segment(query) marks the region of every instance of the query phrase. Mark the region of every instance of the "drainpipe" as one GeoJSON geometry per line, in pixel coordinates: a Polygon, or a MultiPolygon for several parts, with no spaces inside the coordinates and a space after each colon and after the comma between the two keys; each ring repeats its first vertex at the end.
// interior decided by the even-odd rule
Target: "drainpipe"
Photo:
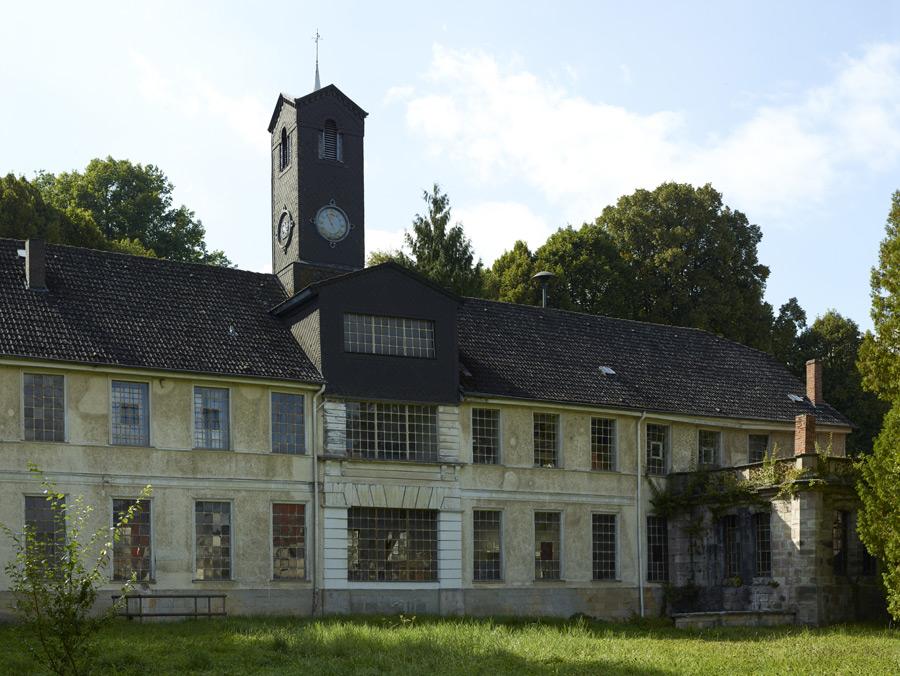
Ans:
{"type": "Polygon", "coordinates": [[[644,569],[643,565],[642,530],[642,522],[641,513],[642,501],[641,497],[642,491],[641,460],[642,456],[641,447],[641,428],[647,414],[645,410],[641,415],[637,422],[636,429],[636,532],[637,554],[637,570],[639,597],[639,609],[640,617],[644,617],[645,613],[644,600],[644,586],[643,582],[644,569]]]}
{"type": "Polygon", "coordinates": [[[313,502],[311,536],[311,546],[313,553],[312,561],[313,565],[312,586],[312,606],[311,613],[314,617],[321,606],[318,601],[319,587],[319,558],[318,535],[319,510],[318,487],[319,487],[317,462],[318,450],[317,440],[318,418],[319,407],[317,401],[325,391],[325,384],[313,395],[312,414],[312,427],[311,431],[312,451],[313,495],[313,502]]]}

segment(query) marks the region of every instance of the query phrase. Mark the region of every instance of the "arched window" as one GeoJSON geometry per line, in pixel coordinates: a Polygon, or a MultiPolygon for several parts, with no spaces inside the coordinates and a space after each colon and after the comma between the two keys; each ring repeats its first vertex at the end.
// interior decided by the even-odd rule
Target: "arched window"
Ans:
{"type": "Polygon", "coordinates": [[[324,129],[320,132],[319,153],[319,159],[333,160],[343,162],[342,141],[342,134],[338,131],[336,123],[332,118],[325,121],[324,129]]]}
{"type": "Polygon", "coordinates": [[[290,152],[289,137],[285,128],[282,128],[281,133],[281,141],[279,151],[279,162],[280,170],[284,170],[290,163],[290,152]]]}

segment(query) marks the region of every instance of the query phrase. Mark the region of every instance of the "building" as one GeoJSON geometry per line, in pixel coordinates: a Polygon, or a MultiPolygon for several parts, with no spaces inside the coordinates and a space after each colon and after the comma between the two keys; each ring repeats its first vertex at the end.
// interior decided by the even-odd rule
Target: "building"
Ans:
{"type": "Polygon", "coordinates": [[[703,331],[453,296],[393,263],[364,269],[363,147],[365,112],[332,84],[301,98],[280,95],[269,125],[272,142],[271,275],[30,242],[0,239],[0,522],[28,523],[51,538],[56,527],[25,468],[34,461],[69,495],[84,495],[96,508],[97,524],[109,523],[151,482],[154,495],[116,548],[109,585],[136,572],[141,593],[225,592],[230,613],[293,614],[371,612],[628,616],[681,608],[768,611],[811,624],[851,616],[860,580],[875,580],[854,531],[855,501],[847,488],[801,492],[770,506],[736,506],[713,518],[700,555],[676,521],[654,513],[653,492],[687,476],[699,466],[746,473],[758,466],[767,449],[800,466],[814,463],[816,441],[841,457],[851,423],[821,398],[821,369],[812,362],[805,386],[767,355],[703,331]],[[666,598],[670,586],[700,588],[689,601],[666,598]]]}

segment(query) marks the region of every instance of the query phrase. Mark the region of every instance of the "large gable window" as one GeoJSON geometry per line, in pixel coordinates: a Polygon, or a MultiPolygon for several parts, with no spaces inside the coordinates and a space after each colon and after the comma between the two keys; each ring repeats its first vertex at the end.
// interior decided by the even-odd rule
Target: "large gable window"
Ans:
{"type": "Polygon", "coordinates": [[[334,161],[343,162],[343,134],[339,132],[336,123],[332,118],[325,121],[324,127],[320,133],[319,148],[319,158],[334,161]]]}
{"type": "Polygon", "coordinates": [[[344,317],[344,348],[346,352],[421,358],[435,358],[434,329],[434,322],[426,320],[346,313],[344,317]]]}
{"type": "Polygon", "coordinates": [[[346,439],[348,454],[353,457],[368,459],[434,462],[437,458],[438,447],[437,410],[435,406],[423,405],[362,402],[347,402],[346,407],[346,439]]]}

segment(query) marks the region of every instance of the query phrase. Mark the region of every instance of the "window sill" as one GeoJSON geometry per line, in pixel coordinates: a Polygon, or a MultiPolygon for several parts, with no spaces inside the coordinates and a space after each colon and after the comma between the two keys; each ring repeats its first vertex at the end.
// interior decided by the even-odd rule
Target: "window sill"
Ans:
{"type": "Polygon", "coordinates": [[[475,586],[493,587],[496,586],[505,586],[506,582],[502,579],[498,579],[496,580],[472,580],[472,584],[475,586]]]}
{"type": "Polygon", "coordinates": [[[284,584],[302,586],[311,585],[311,580],[307,578],[271,578],[268,582],[275,584],[284,584]]]}
{"type": "Polygon", "coordinates": [[[197,583],[202,583],[223,584],[230,585],[234,584],[238,581],[233,578],[229,579],[192,579],[191,582],[196,584],[197,583]]]}
{"type": "Polygon", "coordinates": [[[622,581],[621,578],[615,578],[593,579],[593,578],[589,581],[593,584],[598,585],[616,585],[621,584],[622,581]]]}
{"type": "Polygon", "coordinates": [[[565,585],[568,581],[565,579],[536,579],[532,581],[534,584],[539,585],[558,586],[565,585]]]}

